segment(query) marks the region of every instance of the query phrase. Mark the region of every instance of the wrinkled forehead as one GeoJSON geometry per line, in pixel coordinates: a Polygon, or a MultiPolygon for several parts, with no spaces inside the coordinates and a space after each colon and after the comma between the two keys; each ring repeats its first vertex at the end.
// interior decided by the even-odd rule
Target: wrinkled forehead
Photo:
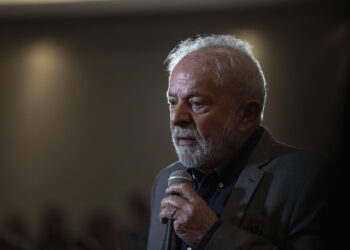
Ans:
{"type": "Polygon", "coordinates": [[[169,84],[170,85],[175,82],[178,83],[182,83],[201,82],[204,80],[212,82],[215,84],[217,83],[217,72],[216,65],[212,61],[207,58],[204,60],[199,60],[195,57],[189,56],[190,57],[183,58],[175,67],[173,71],[170,79],[169,84]]]}

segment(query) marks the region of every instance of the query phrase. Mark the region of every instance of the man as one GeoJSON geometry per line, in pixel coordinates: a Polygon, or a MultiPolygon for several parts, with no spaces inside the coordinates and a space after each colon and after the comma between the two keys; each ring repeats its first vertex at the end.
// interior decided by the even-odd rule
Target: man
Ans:
{"type": "Polygon", "coordinates": [[[156,179],[153,189],[151,205],[151,220],[148,243],[148,250],[164,249],[167,221],[172,218],[175,232],[180,242],[180,249],[320,249],[324,243],[325,216],[327,208],[325,177],[327,176],[325,165],[321,159],[309,153],[278,143],[260,123],[263,114],[265,99],[265,79],[259,63],[254,57],[248,44],[234,37],[226,35],[212,35],[204,37],[198,37],[194,40],[188,39],[179,44],[168,56],[169,86],[167,93],[170,113],[170,125],[173,141],[179,161],[162,170],[156,179]],[[168,177],[174,170],[185,169],[192,175],[194,182],[193,188],[187,184],[174,184],[167,188],[168,177]]]}

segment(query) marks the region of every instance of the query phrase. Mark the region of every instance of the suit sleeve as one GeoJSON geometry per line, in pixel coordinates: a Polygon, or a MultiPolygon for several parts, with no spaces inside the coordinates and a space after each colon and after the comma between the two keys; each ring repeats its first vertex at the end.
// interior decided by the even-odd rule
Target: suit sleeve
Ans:
{"type": "Polygon", "coordinates": [[[158,175],[152,189],[151,200],[151,216],[149,230],[147,248],[149,250],[160,250],[162,245],[161,239],[162,239],[161,233],[162,233],[161,229],[163,225],[160,224],[160,221],[158,216],[159,212],[160,202],[159,204],[159,199],[157,195],[159,187],[159,177],[158,175]]]}
{"type": "Polygon", "coordinates": [[[223,250],[249,249],[254,250],[277,250],[276,246],[275,246],[269,241],[260,236],[256,235],[237,227],[232,225],[229,223],[222,223],[220,227],[216,231],[206,247],[206,250],[222,249],[223,250]]]}
{"type": "Polygon", "coordinates": [[[331,205],[330,199],[333,192],[334,182],[334,174],[330,172],[331,168],[327,165],[318,168],[314,168],[314,172],[311,177],[309,182],[306,183],[301,194],[300,195],[295,207],[291,220],[288,237],[286,243],[286,249],[308,249],[312,250],[325,249],[332,249],[327,245],[331,242],[328,241],[331,232],[329,228],[331,205]]]}

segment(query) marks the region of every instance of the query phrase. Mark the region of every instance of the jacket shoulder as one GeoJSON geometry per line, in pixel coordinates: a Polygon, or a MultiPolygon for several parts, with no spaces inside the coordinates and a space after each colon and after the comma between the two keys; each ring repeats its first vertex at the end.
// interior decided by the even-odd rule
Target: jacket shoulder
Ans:
{"type": "Polygon", "coordinates": [[[174,162],[161,170],[156,177],[155,184],[159,182],[162,182],[166,181],[166,183],[167,183],[169,175],[173,172],[177,170],[182,170],[187,169],[179,162],[174,162]]]}

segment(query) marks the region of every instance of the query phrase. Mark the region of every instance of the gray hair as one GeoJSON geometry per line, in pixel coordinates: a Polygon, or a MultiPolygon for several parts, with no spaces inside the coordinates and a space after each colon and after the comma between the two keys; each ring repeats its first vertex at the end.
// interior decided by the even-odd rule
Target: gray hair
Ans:
{"type": "Polygon", "coordinates": [[[225,55],[229,58],[228,62],[222,59],[222,57],[218,57],[214,59],[217,69],[217,75],[219,80],[222,79],[222,73],[226,70],[232,70],[236,65],[233,56],[232,49],[246,55],[251,61],[245,73],[246,84],[249,84],[253,92],[262,103],[261,119],[262,118],[265,104],[266,92],[266,81],[260,64],[253,54],[251,46],[246,42],[231,35],[209,35],[207,36],[198,36],[194,39],[189,38],[181,42],[172,50],[164,61],[167,65],[167,69],[169,74],[169,82],[174,68],[186,55],[203,48],[217,47],[231,49],[231,51],[227,50],[225,55]],[[252,79],[252,75],[254,75],[258,79],[252,79]]]}

